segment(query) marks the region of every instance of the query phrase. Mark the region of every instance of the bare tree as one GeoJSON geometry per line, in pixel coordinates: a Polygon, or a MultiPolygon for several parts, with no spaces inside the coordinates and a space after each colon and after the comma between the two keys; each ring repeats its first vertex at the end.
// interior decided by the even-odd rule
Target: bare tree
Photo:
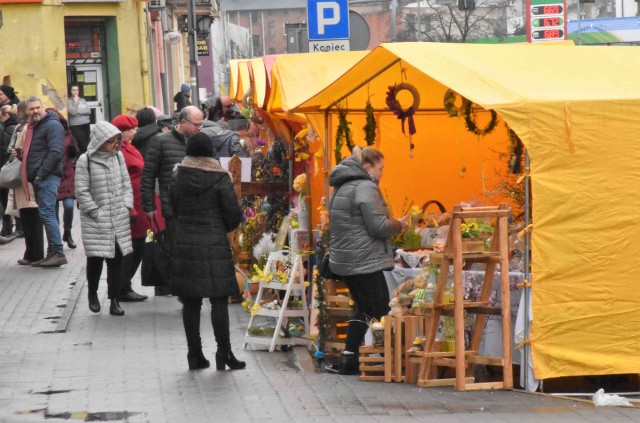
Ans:
{"type": "Polygon", "coordinates": [[[489,37],[507,36],[506,15],[506,8],[511,4],[510,0],[452,0],[428,0],[422,2],[419,19],[416,7],[405,8],[402,19],[407,29],[400,34],[406,40],[419,40],[435,42],[465,42],[470,39],[489,37]]]}

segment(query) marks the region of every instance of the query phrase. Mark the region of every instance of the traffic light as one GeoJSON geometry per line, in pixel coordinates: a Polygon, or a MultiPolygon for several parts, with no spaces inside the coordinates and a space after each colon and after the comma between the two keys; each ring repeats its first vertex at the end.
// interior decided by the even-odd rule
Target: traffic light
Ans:
{"type": "Polygon", "coordinates": [[[458,9],[461,11],[475,10],[475,0],[458,0],[458,9]]]}

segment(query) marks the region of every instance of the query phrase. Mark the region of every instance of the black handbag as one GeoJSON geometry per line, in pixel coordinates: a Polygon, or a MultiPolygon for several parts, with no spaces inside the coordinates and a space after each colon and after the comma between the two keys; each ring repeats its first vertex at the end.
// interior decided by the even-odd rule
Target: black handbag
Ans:
{"type": "Polygon", "coordinates": [[[169,282],[168,278],[170,267],[170,258],[168,242],[166,235],[166,231],[158,232],[157,223],[152,221],[153,240],[147,239],[144,246],[142,263],[141,268],[141,282],[142,286],[168,286],[169,282]]]}
{"type": "Polygon", "coordinates": [[[321,261],[318,265],[318,271],[320,276],[324,279],[328,279],[339,280],[340,276],[336,275],[331,271],[329,261],[330,263],[330,254],[328,251],[323,257],[321,261]]]}

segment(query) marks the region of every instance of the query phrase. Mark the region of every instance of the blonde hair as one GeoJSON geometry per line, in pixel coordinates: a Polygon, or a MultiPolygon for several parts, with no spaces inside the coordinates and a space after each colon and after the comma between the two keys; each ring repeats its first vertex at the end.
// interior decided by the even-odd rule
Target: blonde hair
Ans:
{"type": "Polygon", "coordinates": [[[14,104],[10,105],[1,106],[0,111],[1,114],[16,115],[17,113],[17,106],[14,104]]]}

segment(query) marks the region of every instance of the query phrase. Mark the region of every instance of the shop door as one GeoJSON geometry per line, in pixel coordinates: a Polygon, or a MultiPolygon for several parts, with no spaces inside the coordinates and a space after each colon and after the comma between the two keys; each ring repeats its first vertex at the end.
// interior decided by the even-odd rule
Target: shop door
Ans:
{"type": "Polygon", "coordinates": [[[103,106],[104,102],[103,91],[103,85],[102,65],[98,64],[91,65],[75,65],[75,82],[79,85],[80,97],[84,98],[91,108],[91,123],[104,120],[104,111],[103,106]]]}

